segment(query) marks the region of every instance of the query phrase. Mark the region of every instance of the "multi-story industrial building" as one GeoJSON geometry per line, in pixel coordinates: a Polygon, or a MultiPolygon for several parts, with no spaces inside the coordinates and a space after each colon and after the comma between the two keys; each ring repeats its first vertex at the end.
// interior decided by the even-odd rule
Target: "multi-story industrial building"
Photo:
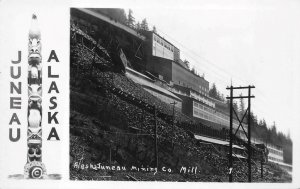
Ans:
{"type": "MultiPolygon", "coordinates": [[[[123,55],[128,61],[128,66],[126,75],[136,82],[141,84],[143,88],[166,103],[176,102],[176,107],[185,114],[196,119],[199,119],[206,123],[212,123],[220,128],[229,127],[229,115],[226,113],[227,109],[227,104],[223,102],[210,97],[209,94],[209,83],[205,78],[198,75],[191,71],[187,66],[180,58],[180,49],[158,34],[152,31],[143,31],[139,32],[115,20],[104,14],[97,12],[92,9],[72,9],[70,14],[73,14],[72,18],[77,24],[82,26],[83,30],[87,33],[95,33],[95,37],[99,44],[104,46],[109,50],[113,41],[117,42],[117,47],[122,50],[123,55]],[[158,85],[159,82],[164,83],[158,85]]],[[[266,145],[269,150],[268,161],[283,164],[283,150],[270,145],[266,145]]],[[[239,126],[238,121],[234,119],[233,126],[235,129],[239,126]]],[[[257,144],[263,142],[253,138],[252,143],[257,144]]],[[[246,140],[245,134],[239,133],[240,138],[246,140]]],[[[247,125],[243,124],[246,131],[247,131],[247,125]]]]}

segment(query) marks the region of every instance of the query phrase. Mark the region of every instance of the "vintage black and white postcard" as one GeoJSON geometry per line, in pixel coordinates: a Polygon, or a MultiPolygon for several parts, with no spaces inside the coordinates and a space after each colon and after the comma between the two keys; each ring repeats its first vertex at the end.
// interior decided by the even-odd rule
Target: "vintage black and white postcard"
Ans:
{"type": "Polygon", "coordinates": [[[55,188],[142,187],[216,187],[299,188],[299,151],[299,142],[300,68],[300,21],[300,0],[268,0],[222,1],[218,0],[184,1],[94,1],[2,1],[0,3],[0,52],[1,122],[0,133],[0,188],[38,187],[55,188]]]}

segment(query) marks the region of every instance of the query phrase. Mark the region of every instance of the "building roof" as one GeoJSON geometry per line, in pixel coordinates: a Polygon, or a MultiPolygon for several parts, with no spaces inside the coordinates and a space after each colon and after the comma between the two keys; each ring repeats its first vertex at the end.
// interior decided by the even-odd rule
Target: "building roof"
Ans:
{"type": "Polygon", "coordinates": [[[79,11],[92,16],[102,20],[123,30],[131,34],[140,39],[145,41],[146,39],[146,37],[142,35],[133,29],[121,23],[111,19],[108,17],[104,15],[85,8],[75,8],[76,10],[80,10],[79,11]]]}
{"type": "MultiPolygon", "coordinates": [[[[243,147],[233,144],[233,148],[242,149],[243,149],[244,151],[245,147],[243,147]]],[[[226,145],[229,146],[229,145],[230,144],[226,145]]]]}
{"type": "MultiPolygon", "coordinates": [[[[207,142],[221,145],[228,146],[229,146],[229,141],[226,141],[213,138],[202,136],[198,135],[194,135],[195,139],[200,140],[207,142]]],[[[246,148],[233,144],[233,148],[244,149],[246,148]]]]}
{"type": "Polygon", "coordinates": [[[198,135],[194,135],[195,139],[205,141],[211,143],[222,145],[226,145],[230,142],[226,141],[217,139],[203,136],[198,135]]]}
{"type": "Polygon", "coordinates": [[[279,165],[290,167],[292,167],[292,165],[291,164],[283,163],[285,162],[280,162],[269,159],[267,160],[270,162],[275,163],[279,165]]]}
{"type": "Polygon", "coordinates": [[[247,158],[243,156],[238,154],[233,153],[232,156],[242,159],[246,159],[247,158]]]}
{"type": "Polygon", "coordinates": [[[178,97],[171,92],[166,89],[163,88],[159,86],[154,84],[154,80],[153,80],[147,76],[130,68],[126,67],[126,76],[133,80],[134,82],[138,83],[144,87],[149,89],[149,88],[153,90],[157,91],[175,99],[179,101],[182,101],[182,99],[178,97]]]}

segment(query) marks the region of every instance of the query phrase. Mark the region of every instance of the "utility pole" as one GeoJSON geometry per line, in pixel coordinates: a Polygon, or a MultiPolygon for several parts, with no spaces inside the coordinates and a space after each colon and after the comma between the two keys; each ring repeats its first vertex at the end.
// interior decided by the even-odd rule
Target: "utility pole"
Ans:
{"type": "Polygon", "coordinates": [[[172,140],[172,150],[174,150],[174,141],[175,135],[174,137],[175,133],[174,134],[175,127],[174,129],[175,125],[174,127],[175,122],[174,124],[175,120],[175,105],[178,103],[174,101],[174,102],[169,104],[173,105],[173,110],[172,125],[172,137],[173,135],[172,140]]]}
{"type": "Polygon", "coordinates": [[[230,132],[229,130],[230,134],[230,138],[229,155],[229,182],[232,182],[232,173],[233,165],[232,148],[232,139],[233,141],[232,137],[233,121],[232,111],[233,99],[233,89],[231,85],[230,92],[230,132]]]}
{"type": "Polygon", "coordinates": [[[263,178],[263,158],[264,160],[263,156],[263,152],[262,151],[261,160],[261,178],[263,178]]]}
{"type": "MultiPolygon", "coordinates": [[[[142,113],[142,128],[141,126],[139,133],[140,131],[140,134],[143,129],[144,127],[145,129],[145,122],[144,121],[146,117],[145,115],[145,111],[143,108],[142,113]]],[[[141,142],[144,143],[144,139],[143,138],[144,136],[141,137],[141,142]]]]}
{"type": "Polygon", "coordinates": [[[252,178],[251,177],[251,154],[252,156],[251,149],[251,97],[250,99],[251,93],[251,88],[249,85],[248,90],[248,160],[247,158],[248,164],[248,182],[251,182],[252,178]]]}
{"type": "Polygon", "coordinates": [[[230,97],[227,97],[227,99],[230,99],[230,137],[229,156],[229,182],[232,182],[232,169],[233,171],[232,163],[233,159],[232,158],[232,148],[233,132],[232,134],[233,127],[233,123],[232,121],[233,117],[233,113],[234,113],[239,123],[239,125],[234,135],[235,137],[240,127],[242,128],[248,140],[247,144],[248,160],[247,158],[248,168],[248,182],[251,182],[252,178],[251,177],[251,98],[253,98],[256,96],[251,96],[251,88],[256,88],[253,86],[237,87],[233,87],[232,84],[230,87],[225,88],[230,91],[230,97]],[[238,98],[247,98],[248,100],[248,107],[243,116],[241,120],[240,119],[236,111],[234,110],[233,105],[233,99],[237,99],[238,98]],[[233,94],[233,90],[236,89],[248,89],[248,96],[238,96],[234,97],[233,94]],[[243,121],[247,113],[248,113],[248,132],[247,134],[243,126],[243,121]]]}
{"type": "Polygon", "coordinates": [[[154,113],[155,127],[155,156],[156,160],[155,158],[156,163],[156,167],[158,170],[158,152],[157,137],[157,113],[156,106],[154,106],[154,113]]]}
{"type": "Polygon", "coordinates": [[[266,151],[265,152],[266,147],[267,146],[263,145],[263,148],[261,152],[261,178],[263,178],[263,164],[265,163],[266,151]]]}
{"type": "Polygon", "coordinates": [[[109,151],[109,163],[111,166],[112,160],[112,146],[113,140],[110,140],[109,151]]]}

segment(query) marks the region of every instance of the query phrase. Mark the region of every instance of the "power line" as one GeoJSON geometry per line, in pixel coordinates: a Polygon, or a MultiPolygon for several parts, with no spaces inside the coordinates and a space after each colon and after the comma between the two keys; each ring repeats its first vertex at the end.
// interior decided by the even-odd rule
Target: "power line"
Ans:
{"type": "MultiPolygon", "coordinates": [[[[214,72],[212,67],[211,69],[210,65],[211,65],[216,69],[220,71],[221,71],[222,75],[227,75],[224,77],[232,77],[233,74],[224,69],[220,67],[216,64],[204,57],[200,55],[196,52],[188,47],[185,46],[185,45],[174,38],[160,29],[156,28],[157,30],[165,35],[177,43],[182,47],[188,51],[185,51],[181,49],[181,51],[187,53],[185,54],[189,54],[189,57],[193,59],[194,61],[199,62],[194,56],[195,56],[203,60],[204,60],[204,62],[208,63],[208,65],[204,64],[204,66],[213,72],[214,72]]],[[[217,78],[214,78],[219,81],[217,82],[224,84],[225,86],[229,84],[223,80],[225,78],[217,74],[213,76],[217,78]]],[[[239,80],[242,84],[248,83],[247,81],[240,77],[236,75],[234,77],[235,80],[239,80]]],[[[259,89],[257,89],[257,91],[263,98],[267,99],[263,92],[259,89]]],[[[154,26],[150,22],[149,25],[154,26]]],[[[266,102],[262,101],[260,102],[264,103],[266,102]]]]}
{"type": "MultiPolygon", "coordinates": [[[[222,72],[223,73],[228,74],[226,75],[232,76],[233,74],[218,66],[214,63],[206,58],[200,55],[191,49],[187,47],[180,42],[174,39],[174,38],[167,34],[162,31],[163,30],[157,29],[158,30],[162,33],[170,38],[176,42],[181,46],[190,52],[195,56],[203,60],[205,60],[203,61],[209,64],[207,65],[211,65],[222,72]]],[[[198,60],[195,61],[198,62],[198,60]]],[[[244,82],[246,83],[247,82],[243,81],[244,82]]]]}
{"type": "MultiPolygon", "coordinates": [[[[220,67],[216,64],[204,57],[200,55],[196,52],[188,47],[187,47],[183,44],[168,34],[167,34],[160,29],[157,28],[158,32],[159,31],[177,43],[182,47],[186,49],[187,51],[180,50],[187,53],[188,54],[189,52],[193,54],[194,54],[194,56],[198,57],[203,60],[210,65],[211,65],[217,69],[222,73],[226,75],[226,77],[230,77],[235,74],[233,74],[224,69],[220,67]]],[[[234,78],[235,79],[239,80],[243,84],[247,83],[248,82],[244,79],[239,77],[240,76],[235,75],[234,78]]],[[[263,98],[267,99],[267,98],[264,94],[260,89],[257,89],[257,91],[263,98]]],[[[222,83],[226,85],[228,85],[228,83],[225,83],[224,78],[219,79],[221,80],[217,79],[217,80],[222,83]]],[[[190,56],[194,61],[199,62],[194,57],[190,56]]],[[[207,68],[211,70],[208,65],[204,64],[207,68]]],[[[149,24],[150,25],[154,26],[155,25],[149,24]]],[[[215,74],[214,76],[216,76],[215,74]]]]}
{"type": "MultiPolygon", "coordinates": [[[[219,81],[218,82],[218,83],[222,83],[225,87],[226,86],[229,84],[224,80],[224,76],[230,78],[234,75],[234,80],[238,80],[242,84],[248,84],[248,82],[244,79],[238,76],[233,74],[227,70],[224,69],[220,67],[219,66],[208,59],[200,55],[196,52],[174,38],[170,35],[163,31],[162,30],[162,29],[156,27],[156,31],[157,30],[166,36],[174,41],[182,47],[181,52],[185,52],[186,55],[191,58],[196,62],[202,63],[201,64],[201,65],[206,67],[208,71],[211,70],[213,74],[217,72],[213,70],[217,70],[222,71],[217,74],[213,75],[215,80],[219,81]],[[199,62],[195,57],[195,56],[199,58],[204,61],[199,62]],[[182,49],[186,49],[188,51],[186,51],[182,49]],[[209,64],[204,64],[207,63],[209,64]]],[[[260,97],[258,98],[263,98],[262,103],[265,104],[265,101],[268,99],[260,89],[255,90],[261,95],[259,95],[260,97]]],[[[148,24],[150,27],[154,27],[155,25],[148,22],[148,24]]],[[[209,74],[207,75],[210,75],[209,72],[205,72],[209,74]]],[[[202,70],[203,72],[205,71],[203,70],[202,70]]]]}
{"type": "MultiPolygon", "coordinates": [[[[226,77],[231,77],[233,74],[221,68],[215,64],[211,61],[204,57],[200,55],[191,49],[187,47],[180,42],[175,39],[171,36],[167,34],[160,29],[156,29],[171,39],[179,44],[181,44],[179,45],[188,51],[185,51],[181,49],[181,51],[186,52],[187,54],[191,53],[195,55],[193,56],[188,56],[191,58],[195,61],[198,62],[198,61],[194,56],[201,58],[203,60],[213,66],[221,72],[223,76],[226,75],[226,77]]],[[[256,98],[261,104],[268,105],[266,104],[267,98],[265,94],[259,89],[257,89],[257,92],[260,94],[258,98],[256,98]]],[[[218,83],[222,83],[225,86],[229,85],[228,84],[221,75],[215,74],[214,77],[218,82],[218,83]]],[[[240,78],[240,77],[236,75],[235,74],[234,79],[240,80],[243,85],[243,83],[247,83],[245,79],[240,78]]],[[[215,71],[205,64],[204,65],[204,66],[213,72],[215,71]]],[[[258,105],[255,105],[255,107],[258,107],[258,105]]],[[[265,108],[259,108],[261,110],[265,108]]],[[[267,113],[264,111],[260,111],[265,113],[267,113]]],[[[203,71],[204,73],[204,70],[203,71]]]]}

